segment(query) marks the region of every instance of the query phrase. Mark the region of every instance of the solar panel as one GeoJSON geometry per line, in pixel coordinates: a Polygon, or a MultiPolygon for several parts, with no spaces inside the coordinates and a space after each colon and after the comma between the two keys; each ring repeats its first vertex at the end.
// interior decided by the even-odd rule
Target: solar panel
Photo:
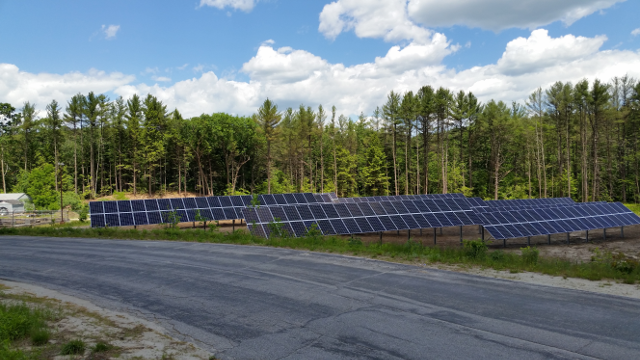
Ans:
{"type": "Polygon", "coordinates": [[[127,200],[122,200],[124,201],[117,201],[118,211],[116,212],[124,213],[124,212],[128,213],[132,212],[131,203],[131,202],[127,200]]]}
{"type": "MultiPolygon", "coordinates": [[[[97,202],[90,202],[89,204],[90,214],[96,215],[99,214],[103,214],[104,212],[103,202],[99,202],[95,201],[97,202]]],[[[93,224],[93,219],[92,222],[93,224]]]]}
{"type": "Polygon", "coordinates": [[[318,221],[317,222],[319,227],[323,234],[324,235],[335,235],[336,233],[331,224],[328,220],[320,220],[318,221]]]}
{"type": "Polygon", "coordinates": [[[148,221],[150,225],[161,224],[162,222],[162,220],[161,215],[159,211],[149,211],[151,212],[147,212],[148,221]]]}
{"type": "Polygon", "coordinates": [[[120,226],[119,217],[120,216],[116,213],[108,213],[110,214],[105,214],[105,225],[109,227],[116,227],[120,226]]]}
{"type": "Polygon", "coordinates": [[[336,234],[349,234],[350,232],[341,219],[331,219],[333,220],[329,220],[336,234]]]}
{"type": "Polygon", "coordinates": [[[145,212],[135,212],[134,214],[133,212],[134,221],[135,225],[139,226],[140,225],[148,225],[149,223],[148,219],[147,218],[147,213],[145,212]]]}
{"type": "Polygon", "coordinates": [[[143,200],[132,200],[131,203],[131,207],[134,213],[135,212],[139,212],[146,211],[146,209],[145,204],[143,200]]]}
{"type": "Polygon", "coordinates": [[[183,199],[179,198],[173,198],[175,199],[170,199],[171,204],[173,209],[183,209],[185,208],[184,204],[183,199]]]}
{"type": "Polygon", "coordinates": [[[285,222],[289,220],[284,211],[281,207],[271,207],[270,209],[272,214],[275,221],[285,222]]]}
{"type": "Polygon", "coordinates": [[[320,205],[308,205],[309,208],[315,219],[327,219],[327,216],[323,209],[320,205]]]}
{"type": "MultiPolygon", "coordinates": [[[[327,218],[331,219],[338,218],[339,216],[334,204],[321,204],[322,209],[326,215],[327,218]]],[[[312,211],[313,213],[313,208],[312,211]]]]}
{"type": "Polygon", "coordinates": [[[170,210],[172,209],[171,202],[169,199],[157,199],[158,207],[161,210],[170,210]]]}
{"type": "Polygon", "coordinates": [[[91,214],[90,216],[91,226],[94,227],[105,227],[105,218],[104,214],[91,214]]]}
{"type": "Polygon", "coordinates": [[[103,203],[104,207],[104,213],[116,213],[118,212],[117,203],[118,202],[112,201],[106,201],[103,203]]]}
{"type": "Polygon", "coordinates": [[[308,205],[297,205],[296,208],[298,212],[302,219],[303,220],[311,220],[315,219],[308,205]]]}

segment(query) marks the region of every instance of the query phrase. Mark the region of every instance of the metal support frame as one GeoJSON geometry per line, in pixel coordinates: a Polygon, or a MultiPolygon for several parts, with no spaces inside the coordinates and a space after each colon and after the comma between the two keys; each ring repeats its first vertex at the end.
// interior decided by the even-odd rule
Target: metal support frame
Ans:
{"type": "Polygon", "coordinates": [[[566,234],[567,242],[567,244],[570,244],[570,234],[568,231],[566,234]]]}
{"type": "Polygon", "coordinates": [[[442,237],[443,233],[443,228],[440,228],[440,234],[442,237]]]}
{"type": "Polygon", "coordinates": [[[606,228],[603,228],[603,237],[605,241],[606,239],[606,228]]]}
{"type": "Polygon", "coordinates": [[[379,232],[379,243],[382,244],[382,232],[379,232]]]}
{"type": "Polygon", "coordinates": [[[460,226],[460,243],[462,246],[463,242],[463,226],[460,226]]]}
{"type": "Polygon", "coordinates": [[[548,241],[548,245],[551,245],[551,235],[549,234],[547,235],[548,241]]]}
{"type": "Polygon", "coordinates": [[[434,245],[438,244],[437,243],[437,230],[436,228],[432,229],[434,230],[433,239],[434,245]]]}
{"type": "Polygon", "coordinates": [[[485,238],[485,233],[484,228],[481,224],[480,227],[481,238],[484,242],[485,238]]]}
{"type": "Polygon", "coordinates": [[[622,226],[621,229],[621,237],[625,238],[624,237],[624,226],[622,226]]]}
{"type": "Polygon", "coordinates": [[[423,230],[421,227],[420,232],[420,236],[424,235],[423,234],[423,230]]]}
{"type": "Polygon", "coordinates": [[[409,229],[407,233],[407,240],[409,241],[411,238],[411,229],[409,229]]]}
{"type": "Polygon", "coordinates": [[[586,237],[585,242],[587,242],[588,244],[589,240],[589,230],[586,230],[586,237]]]}
{"type": "Polygon", "coordinates": [[[503,247],[506,248],[507,247],[506,243],[506,239],[503,239],[503,247]]]}
{"type": "Polygon", "coordinates": [[[531,238],[529,235],[527,238],[527,246],[530,246],[531,244],[530,240],[531,238]]]}

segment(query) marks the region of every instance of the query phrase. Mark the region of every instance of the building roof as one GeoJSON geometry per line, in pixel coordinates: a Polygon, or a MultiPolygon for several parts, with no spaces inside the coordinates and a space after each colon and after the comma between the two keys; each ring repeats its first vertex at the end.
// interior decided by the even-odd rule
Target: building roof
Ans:
{"type": "Polygon", "coordinates": [[[23,193],[9,193],[7,194],[0,194],[0,201],[7,200],[30,201],[31,199],[27,194],[23,193]]]}
{"type": "Polygon", "coordinates": [[[24,205],[21,201],[17,200],[0,200],[0,204],[6,203],[14,205],[24,205]]]}

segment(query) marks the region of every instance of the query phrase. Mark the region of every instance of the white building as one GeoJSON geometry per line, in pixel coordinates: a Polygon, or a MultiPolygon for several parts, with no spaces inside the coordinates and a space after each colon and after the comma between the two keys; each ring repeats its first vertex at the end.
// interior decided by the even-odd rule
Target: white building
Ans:
{"type": "Polygon", "coordinates": [[[5,215],[9,213],[21,213],[25,211],[25,202],[32,202],[31,198],[25,193],[12,193],[10,194],[0,194],[0,215],[5,215]]]}

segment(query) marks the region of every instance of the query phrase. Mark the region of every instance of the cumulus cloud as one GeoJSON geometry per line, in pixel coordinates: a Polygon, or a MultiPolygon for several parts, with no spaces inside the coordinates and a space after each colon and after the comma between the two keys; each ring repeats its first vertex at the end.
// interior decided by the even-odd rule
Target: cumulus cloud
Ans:
{"type": "Polygon", "coordinates": [[[580,19],[597,11],[605,9],[625,0],[490,0],[481,1],[470,0],[338,0],[324,6],[320,16],[320,24],[319,29],[327,38],[334,39],[342,32],[352,30],[360,37],[383,38],[388,41],[412,39],[416,40],[429,38],[430,33],[426,28],[460,25],[497,31],[509,28],[528,28],[532,29],[560,20],[567,26],[580,19]]]}
{"type": "Polygon", "coordinates": [[[161,82],[171,82],[171,78],[163,76],[152,76],[152,78],[154,81],[161,82]]]}
{"type": "Polygon", "coordinates": [[[178,108],[186,116],[196,116],[202,113],[223,112],[245,115],[253,114],[267,96],[277,102],[281,108],[303,104],[314,107],[322,103],[326,108],[335,104],[341,113],[355,115],[361,112],[368,114],[377,106],[382,105],[391,89],[398,92],[415,91],[424,85],[443,86],[455,90],[471,91],[483,101],[494,99],[508,101],[523,101],[535,88],[548,86],[557,81],[576,82],[584,78],[608,81],[615,76],[629,75],[640,79],[640,52],[625,50],[599,50],[606,38],[599,36],[591,38],[568,36],[553,38],[544,30],[536,30],[527,38],[517,38],[508,43],[502,56],[496,63],[457,71],[441,64],[439,52],[428,48],[447,41],[434,35],[433,44],[423,45],[412,43],[404,47],[392,46],[385,56],[379,57],[370,62],[349,66],[330,62],[312,53],[287,47],[275,48],[264,43],[240,70],[249,77],[249,81],[237,81],[221,78],[212,71],[206,71],[197,77],[172,84],[134,84],[135,77],[116,73],[109,74],[93,70],[87,73],[51,74],[33,74],[22,72],[14,65],[0,64],[0,97],[17,107],[25,101],[37,102],[40,109],[53,99],[64,102],[77,92],[112,92],[126,98],[136,93],[144,95],[150,93],[158,97],[171,108],[178,108]]]}
{"type": "Polygon", "coordinates": [[[634,36],[640,35],[640,28],[636,28],[638,29],[635,29],[630,33],[634,36]]]}
{"type": "Polygon", "coordinates": [[[227,7],[248,12],[254,8],[255,4],[258,0],[200,0],[200,6],[208,6],[215,7],[219,9],[223,9],[227,7]]]}
{"type": "Polygon", "coordinates": [[[562,21],[567,26],[582,18],[625,0],[519,0],[487,0],[483,1],[469,0],[409,0],[408,11],[411,18],[428,27],[460,25],[497,31],[509,28],[528,28],[532,29],[558,21],[562,21]]]}
{"type": "Polygon", "coordinates": [[[105,35],[106,40],[107,39],[112,39],[116,37],[116,35],[120,28],[120,25],[111,25],[105,26],[107,25],[102,25],[102,31],[105,35]]]}

